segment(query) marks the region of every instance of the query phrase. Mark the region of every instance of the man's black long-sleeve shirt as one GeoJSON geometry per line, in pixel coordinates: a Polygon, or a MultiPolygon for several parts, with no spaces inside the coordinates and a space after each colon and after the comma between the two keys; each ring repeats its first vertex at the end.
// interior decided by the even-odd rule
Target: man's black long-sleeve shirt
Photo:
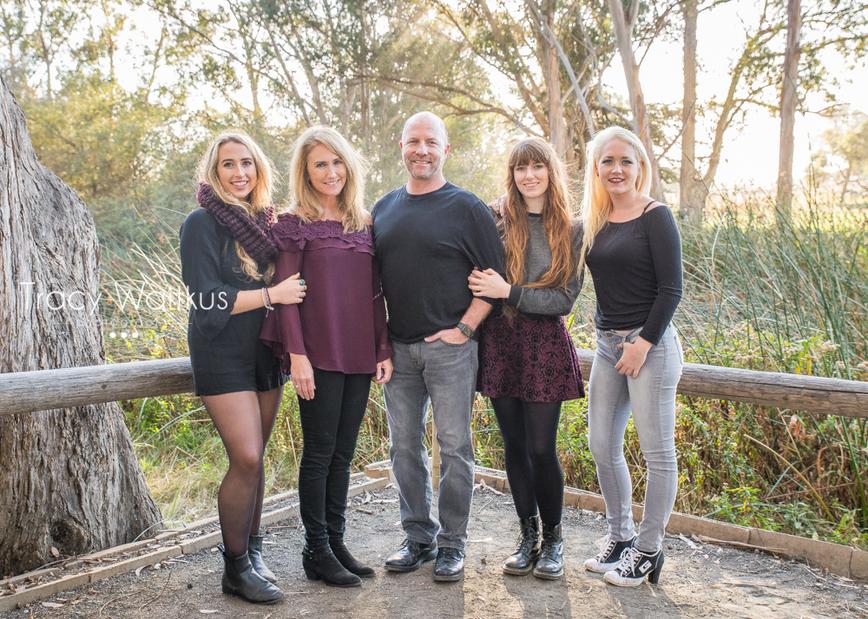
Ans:
{"type": "Polygon", "coordinates": [[[475,195],[447,182],[443,187],[432,192],[417,195],[409,194],[404,186],[392,191],[377,202],[373,210],[373,228],[376,256],[381,272],[381,279],[387,303],[390,336],[399,342],[413,343],[442,329],[452,328],[458,323],[473,299],[466,280],[474,267],[482,269],[490,268],[503,273],[503,249],[490,209],[475,195]]]}

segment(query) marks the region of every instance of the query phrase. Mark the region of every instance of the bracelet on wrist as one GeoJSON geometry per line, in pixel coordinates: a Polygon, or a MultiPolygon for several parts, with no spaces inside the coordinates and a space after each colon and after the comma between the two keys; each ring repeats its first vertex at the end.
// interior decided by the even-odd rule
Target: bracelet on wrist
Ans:
{"type": "Polygon", "coordinates": [[[270,311],[274,310],[267,287],[263,287],[261,290],[263,302],[265,309],[270,311]]]}
{"type": "Polygon", "coordinates": [[[476,339],[477,335],[476,331],[468,325],[460,321],[455,327],[464,335],[470,339],[476,339]]]}

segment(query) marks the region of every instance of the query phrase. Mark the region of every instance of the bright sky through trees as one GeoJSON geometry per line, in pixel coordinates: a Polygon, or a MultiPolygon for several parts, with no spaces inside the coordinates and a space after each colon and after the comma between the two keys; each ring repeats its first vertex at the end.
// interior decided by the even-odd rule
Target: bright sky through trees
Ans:
{"type": "MultiPolygon", "coordinates": [[[[757,3],[747,0],[739,0],[699,13],[697,38],[700,70],[697,89],[699,101],[723,97],[728,82],[729,68],[740,49],[745,33],[754,28],[758,17],[757,3]]],[[[743,126],[728,133],[716,182],[718,186],[734,186],[753,185],[768,189],[773,189],[777,170],[779,118],[763,109],[751,108],[743,126]]],[[[680,105],[682,94],[682,42],[676,41],[655,41],[641,67],[641,80],[647,102],[680,105]]],[[[800,108],[809,112],[796,114],[794,177],[801,180],[811,158],[811,152],[820,149],[823,132],[835,122],[816,113],[829,106],[822,97],[814,94],[800,108]]],[[[840,104],[849,105],[852,111],[868,112],[865,87],[868,65],[863,57],[859,70],[850,73],[839,58],[830,50],[825,56],[833,70],[828,73],[837,76],[840,82],[836,92],[840,104]]],[[[616,55],[605,76],[605,83],[626,99],[627,89],[620,61],[616,55]]],[[[697,133],[707,141],[714,128],[700,121],[697,133]]]]}

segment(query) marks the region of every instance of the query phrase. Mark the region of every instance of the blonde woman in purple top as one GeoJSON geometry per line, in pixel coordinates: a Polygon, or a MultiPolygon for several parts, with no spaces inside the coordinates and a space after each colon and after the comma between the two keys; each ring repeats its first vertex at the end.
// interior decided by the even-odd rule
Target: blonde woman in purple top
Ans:
{"type": "Polygon", "coordinates": [[[347,587],[361,585],[360,577],[373,577],[373,569],[356,560],[344,546],[345,512],[351,464],[361,421],[366,409],[372,375],[378,384],[386,384],[392,375],[391,350],[386,327],[385,306],[374,261],[369,213],[363,209],[364,161],[341,135],[329,127],[315,126],[302,133],[295,145],[290,168],[291,209],[279,215],[272,234],[279,250],[275,276],[300,272],[308,286],[304,304],[277,306],[266,319],[261,335],[289,369],[298,398],[304,445],[299,474],[300,510],[306,538],[302,561],[307,577],[334,586],[347,587]]]}

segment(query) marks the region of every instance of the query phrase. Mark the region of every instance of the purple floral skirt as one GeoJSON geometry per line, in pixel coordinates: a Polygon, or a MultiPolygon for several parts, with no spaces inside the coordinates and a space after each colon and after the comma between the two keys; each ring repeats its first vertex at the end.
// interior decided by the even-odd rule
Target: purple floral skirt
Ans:
{"type": "Polygon", "coordinates": [[[503,315],[490,317],[484,322],[481,334],[479,353],[480,366],[477,389],[484,395],[490,397],[511,397],[532,402],[552,402],[576,399],[585,396],[578,358],[562,317],[558,316],[529,317],[519,313],[511,322],[503,315]]]}

